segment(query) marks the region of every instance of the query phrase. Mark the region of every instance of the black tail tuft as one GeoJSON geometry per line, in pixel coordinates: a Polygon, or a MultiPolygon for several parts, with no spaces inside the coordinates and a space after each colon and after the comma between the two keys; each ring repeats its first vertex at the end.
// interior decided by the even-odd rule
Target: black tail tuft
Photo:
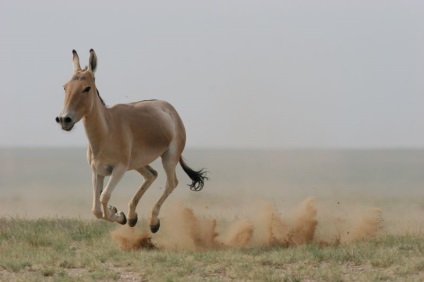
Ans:
{"type": "Polygon", "coordinates": [[[184,161],[182,157],[180,159],[180,163],[183,169],[186,173],[191,179],[192,183],[188,185],[192,191],[199,191],[203,189],[205,179],[206,180],[208,180],[208,177],[206,175],[207,172],[203,169],[199,170],[200,171],[195,171],[188,166],[184,161]]]}

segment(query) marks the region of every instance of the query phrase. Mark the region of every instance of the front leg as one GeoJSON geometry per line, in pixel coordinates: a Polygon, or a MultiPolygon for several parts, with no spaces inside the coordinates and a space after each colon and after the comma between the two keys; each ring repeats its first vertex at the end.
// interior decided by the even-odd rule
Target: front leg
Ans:
{"type": "Polygon", "coordinates": [[[122,211],[118,213],[114,207],[108,205],[112,193],[118,183],[122,178],[127,169],[127,167],[123,165],[116,165],[113,169],[109,180],[105,188],[100,196],[100,202],[102,206],[103,210],[103,218],[110,221],[115,222],[122,224],[126,224],[127,221],[125,215],[122,211]]]}
{"type": "Polygon", "coordinates": [[[93,198],[92,213],[98,218],[102,218],[103,214],[101,209],[100,200],[100,195],[102,192],[104,180],[104,176],[98,174],[93,170],[92,176],[93,190],[93,198]]]}

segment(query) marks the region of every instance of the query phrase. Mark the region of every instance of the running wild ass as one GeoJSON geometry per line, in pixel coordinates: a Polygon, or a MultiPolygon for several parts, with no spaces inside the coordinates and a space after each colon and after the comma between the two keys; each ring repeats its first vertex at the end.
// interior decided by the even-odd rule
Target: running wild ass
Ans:
{"type": "Polygon", "coordinates": [[[77,52],[73,50],[73,65],[74,73],[71,79],[64,85],[65,93],[65,98],[63,110],[56,120],[63,130],[69,131],[82,119],[89,143],[87,151],[87,158],[92,170],[93,196],[92,212],[98,218],[122,224],[128,223],[132,228],[137,223],[138,217],[136,211],[137,203],[159,174],[149,165],[160,156],[167,178],[166,187],[164,192],[153,207],[149,223],[152,232],[156,233],[161,225],[158,216],[162,204],[178,185],[175,170],[178,162],[191,179],[190,190],[199,191],[204,187],[204,182],[207,178],[204,170],[194,171],[183,161],[182,154],[186,140],[185,128],[181,119],[174,107],[165,101],[157,100],[149,100],[106,107],[95,84],[95,73],[97,66],[97,58],[95,52],[91,48],[88,67],[81,69],[77,52]],[[113,191],[127,170],[135,170],[143,176],[144,180],[140,188],[129,202],[127,215],[108,204],[113,191]],[[106,176],[110,176],[105,188],[103,184],[106,176]]]}

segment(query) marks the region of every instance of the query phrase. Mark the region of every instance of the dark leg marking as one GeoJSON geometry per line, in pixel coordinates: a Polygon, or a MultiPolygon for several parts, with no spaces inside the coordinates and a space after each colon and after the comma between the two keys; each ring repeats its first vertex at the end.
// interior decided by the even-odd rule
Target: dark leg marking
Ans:
{"type": "Polygon", "coordinates": [[[117,213],[117,208],[113,206],[110,205],[108,206],[109,210],[110,210],[114,213],[117,213]]]}

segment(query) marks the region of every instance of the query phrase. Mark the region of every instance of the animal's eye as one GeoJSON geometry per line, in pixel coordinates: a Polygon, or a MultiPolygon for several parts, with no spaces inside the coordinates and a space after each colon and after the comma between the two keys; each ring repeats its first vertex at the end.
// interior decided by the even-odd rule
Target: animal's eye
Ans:
{"type": "Polygon", "coordinates": [[[83,92],[84,93],[86,93],[90,91],[91,87],[86,87],[83,92]]]}

